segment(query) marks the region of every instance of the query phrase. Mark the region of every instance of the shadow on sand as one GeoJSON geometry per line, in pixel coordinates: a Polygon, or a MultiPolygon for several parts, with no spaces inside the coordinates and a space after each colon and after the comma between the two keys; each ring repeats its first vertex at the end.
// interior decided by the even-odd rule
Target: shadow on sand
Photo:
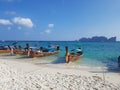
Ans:
{"type": "Polygon", "coordinates": [[[65,63],[65,57],[60,57],[58,58],[52,62],[50,63],[54,64],[58,64],[65,63]]]}
{"type": "Polygon", "coordinates": [[[97,71],[91,71],[89,72],[96,73],[104,73],[102,72],[107,73],[111,72],[116,73],[120,73],[120,67],[118,66],[118,62],[116,58],[107,58],[109,59],[106,59],[110,61],[106,61],[102,62],[106,68],[102,67],[101,66],[101,70],[97,71]]]}

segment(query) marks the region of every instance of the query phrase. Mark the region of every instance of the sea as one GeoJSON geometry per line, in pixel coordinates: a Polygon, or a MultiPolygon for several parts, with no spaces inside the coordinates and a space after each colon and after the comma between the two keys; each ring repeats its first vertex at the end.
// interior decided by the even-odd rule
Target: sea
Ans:
{"type": "MultiPolygon", "coordinates": [[[[44,63],[55,64],[65,64],[65,46],[68,46],[69,50],[69,52],[73,49],[81,48],[83,52],[83,56],[80,59],[70,63],[72,63],[72,65],[81,66],[98,67],[106,67],[110,69],[113,69],[118,67],[118,56],[120,56],[120,42],[87,42],[71,41],[1,41],[0,44],[0,46],[4,45],[4,46],[8,45],[12,46],[14,45],[18,45],[16,46],[21,45],[24,49],[27,42],[31,47],[35,47],[39,48],[42,47],[46,47],[47,49],[48,45],[59,45],[60,47],[60,53],[57,55],[55,55],[43,57],[38,58],[37,60],[44,63]]],[[[16,57],[18,56],[14,57],[14,58],[18,58],[16,57]]]]}

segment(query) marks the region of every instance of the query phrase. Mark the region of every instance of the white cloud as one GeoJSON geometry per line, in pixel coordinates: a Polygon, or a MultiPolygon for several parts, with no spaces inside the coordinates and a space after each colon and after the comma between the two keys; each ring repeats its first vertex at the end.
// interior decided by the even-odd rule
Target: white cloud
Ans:
{"type": "Polygon", "coordinates": [[[13,17],[13,22],[16,24],[20,25],[31,28],[33,27],[33,23],[30,18],[25,18],[19,17],[15,17],[14,19],[13,17]]]}
{"type": "Polygon", "coordinates": [[[54,26],[54,24],[48,24],[49,29],[50,28],[53,28],[54,26]]]}
{"type": "Polygon", "coordinates": [[[1,19],[0,20],[0,24],[5,25],[12,25],[12,24],[9,20],[1,19]]]}
{"type": "Polygon", "coordinates": [[[52,30],[49,29],[45,30],[46,35],[47,34],[50,34],[52,32],[50,31],[52,30]]]}

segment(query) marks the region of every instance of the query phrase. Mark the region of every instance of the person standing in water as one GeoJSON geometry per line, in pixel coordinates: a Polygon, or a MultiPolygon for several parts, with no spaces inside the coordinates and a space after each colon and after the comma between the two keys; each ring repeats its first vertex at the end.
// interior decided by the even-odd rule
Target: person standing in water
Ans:
{"type": "Polygon", "coordinates": [[[118,67],[120,67],[120,55],[118,58],[118,67]]]}
{"type": "Polygon", "coordinates": [[[30,47],[28,43],[26,45],[25,51],[27,51],[27,55],[30,56],[30,47]]]}

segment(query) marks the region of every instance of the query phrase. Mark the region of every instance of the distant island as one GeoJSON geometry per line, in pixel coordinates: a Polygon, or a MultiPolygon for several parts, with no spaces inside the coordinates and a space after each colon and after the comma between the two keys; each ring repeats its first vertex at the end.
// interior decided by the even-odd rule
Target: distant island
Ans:
{"type": "Polygon", "coordinates": [[[84,37],[78,40],[78,41],[83,42],[116,42],[116,37],[112,37],[108,38],[104,36],[94,36],[90,38],[86,38],[84,37]]]}

